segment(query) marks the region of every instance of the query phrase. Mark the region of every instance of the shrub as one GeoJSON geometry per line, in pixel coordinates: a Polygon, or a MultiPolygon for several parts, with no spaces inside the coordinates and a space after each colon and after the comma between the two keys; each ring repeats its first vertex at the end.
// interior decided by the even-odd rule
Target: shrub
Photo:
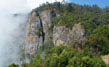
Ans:
{"type": "Polygon", "coordinates": [[[7,67],[18,67],[20,66],[16,64],[12,64],[7,67]]]}
{"type": "Polygon", "coordinates": [[[54,47],[53,41],[49,40],[51,41],[47,41],[43,44],[45,45],[42,45],[40,49],[42,50],[40,51],[44,51],[47,52],[54,47]]]}
{"type": "Polygon", "coordinates": [[[87,42],[86,40],[84,45],[85,47],[83,48],[89,48],[89,50],[90,50],[94,53],[107,54],[109,53],[109,49],[108,51],[109,47],[109,26],[103,25],[104,26],[99,26],[98,28],[94,30],[93,34],[87,37],[87,42]]]}
{"type": "Polygon", "coordinates": [[[97,57],[92,58],[88,56],[78,57],[74,56],[76,57],[72,57],[69,61],[69,65],[68,63],[67,67],[106,67],[105,63],[103,62],[101,58],[97,59],[99,58],[97,57]]]}

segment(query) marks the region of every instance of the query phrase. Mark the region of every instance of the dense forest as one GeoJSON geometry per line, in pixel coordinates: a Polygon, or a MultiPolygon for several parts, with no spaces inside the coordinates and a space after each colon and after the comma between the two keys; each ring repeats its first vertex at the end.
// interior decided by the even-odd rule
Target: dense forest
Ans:
{"type": "MultiPolygon", "coordinates": [[[[42,12],[40,11],[48,10],[52,12],[54,16],[53,21],[53,26],[64,26],[72,30],[72,26],[76,23],[80,23],[84,28],[85,30],[84,41],[83,41],[80,43],[79,44],[80,39],[72,41],[71,43],[65,46],[66,45],[54,46],[55,45],[51,42],[53,41],[49,41],[39,48],[38,52],[35,59],[31,59],[29,63],[23,63],[22,65],[18,65],[14,64],[8,66],[11,67],[20,67],[18,66],[25,67],[105,67],[109,66],[109,64],[107,64],[103,61],[102,56],[109,56],[109,7],[101,8],[96,5],[91,6],[87,5],[80,5],[72,3],[63,3],[57,2],[53,3],[46,3],[35,9],[34,8],[32,12],[42,12]],[[57,13],[61,16],[57,17],[59,18],[55,17],[55,13],[57,13]],[[44,55],[42,58],[41,54],[44,53],[44,55]]],[[[51,29],[52,31],[52,28],[51,29]]]]}

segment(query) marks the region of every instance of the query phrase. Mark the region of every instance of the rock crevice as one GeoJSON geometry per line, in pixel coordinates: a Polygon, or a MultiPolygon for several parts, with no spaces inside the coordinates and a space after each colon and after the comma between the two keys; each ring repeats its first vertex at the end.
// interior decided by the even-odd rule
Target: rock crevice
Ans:
{"type": "Polygon", "coordinates": [[[76,24],[75,23],[72,27],[72,30],[69,29],[64,26],[59,26],[53,25],[53,21],[52,23],[54,17],[57,17],[58,19],[59,15],[59,14],[54,13],[56,12],[51,11],[47,11],[35,12],[36,11],[32,12],[29,16],[29,18],[27,26],[26,39],[26,43],[25,48],[27,53],[34,54],[37,49],[41,46],[45,44],[44,43],[49,41],[52,40],[54,44],[54,45],[58,46],[56,45],[60,45],[62,44],[66,45],[73,41],[74,40],[78,39],[83,37],[85,32],[84,29],[80,23],[76,24]]]}

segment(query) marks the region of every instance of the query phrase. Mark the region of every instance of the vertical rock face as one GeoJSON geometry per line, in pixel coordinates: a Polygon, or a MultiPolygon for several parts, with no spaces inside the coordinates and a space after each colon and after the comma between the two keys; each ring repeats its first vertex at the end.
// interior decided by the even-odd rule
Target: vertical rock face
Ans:
{"type": "Polygon", "coordinates": [[[40,12],[38,17],[37,12],[32,12],[29,16],[28,25],[27,25],[26,40],[26,44],[25,48],[27,53],[32,53],[30,54],[36,53],[34,51],[38,49],[41,45],[43,45],[45,41],[50,39],[51,35],[51,32],[49,32],[49,28],[51,27],[52,23],[52,19],[51,12],[49,11],[43,11],[45,12],[40,12]]]}
{"type": "Polygon", "coordinates": [[[63,27],[55,27],[54,30],[53,37],[53,41],[55,45],[65,44],[66,45],[73,41],[74,40],[79,39],[77,38],[82,38],[85,32],[81,25],[82,24],[75,24],[73,27],[72,25],[73,29],[71,30],[69,29],[62,26],[63,27]]]}
{"type": "MultiPolygon", "coordinates": [[[[50,11],[43,11],[39,13],[36,12],[32,12],[29,16],[28,24],[27,24],[26,39],[26,43],[25,48],[26,52],[30,54],[34,54],[37,49],[42,45],[44,45],[45,42],[52,40],[54,44],[55,45],[57,46],[62,44],[66,45],[73,41],[74,40],[78,39],[83,37],[84,33],[85,33],[84,28],[82,28],[81,24],[77,23],[79,24],[74,24],[74,26],[72,26],[72,30],[69,29],[63,26],[59,27],[60,26],[53,26],[52,20],[53,16],[53,13],[50,11]]],[[[57,17],[59,15],[58,13],[57,17]]]]}
{"type": "Polygon", "coordinates": [[[37,29],[35,29],[39,26],[40,22],[39,24],[39,19],[40,18],[36,17],[36,13],[35,12],[29,15],[28,25],[27,23],[26,37],[26,44],[25,48],[28,53],[33,53],[33,52],[35,49],[36,47],[37,49],[36,44],[38,44],[38,40],[42,39],[40,38],[36,35],[37,29]]]}

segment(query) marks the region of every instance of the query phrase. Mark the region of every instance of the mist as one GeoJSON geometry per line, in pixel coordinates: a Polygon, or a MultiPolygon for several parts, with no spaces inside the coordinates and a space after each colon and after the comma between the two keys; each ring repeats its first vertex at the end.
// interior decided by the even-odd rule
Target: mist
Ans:
{"type": "Polygon", "coordinates": [[[18,63],[19,65],[20,61],[20,56],[19,52],[20,50],[19,46],[23,44],[20,43],[23,43],[24,39],[24,37],[19,37],[25,34],[23,33],[25,32],[21,32],[21,30],[20,25],[26,23],[27,19],[27,16],[30,10],[29,11],[28,5],[26,1],[27,0],[0,0],[0,67],[8,67],[8,65],[14,63],[18,63]],[[22,38],[22,42],[21,40],[20,38],[22,38]],[[16,13],[16,17],[15,15],[16,13]],[[19,40],[16,40],[17,39],[19,40]]]}
{"type": "MultiPolygon", "coordinates": [[[[22,47],[23,44],[24,46],[25,38],[25,31],[28,18],[28,15],[33,8],[37,7],[43,3],[48,2],[46,1],[50,1],[48,0],[0,0],[0,67],[8,67],[8,65],[13,63],[20,64],[21,62],[20,58],[21,58],[20,52],[22,47]]],[[[53,2],[56,0],[49,0],[51,1],[49,2],[53,2]]],[[[60,1],[62,0],[58,0],[56,1],[60,1]]]]}

